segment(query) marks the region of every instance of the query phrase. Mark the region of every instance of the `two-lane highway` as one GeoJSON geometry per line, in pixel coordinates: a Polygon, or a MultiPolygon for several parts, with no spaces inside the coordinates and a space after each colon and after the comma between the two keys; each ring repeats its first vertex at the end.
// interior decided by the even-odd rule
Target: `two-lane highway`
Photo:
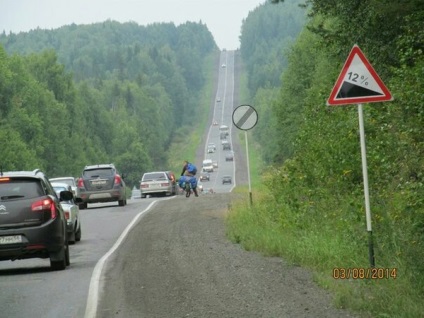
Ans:
{"type": "Polygon", "coordinates": [[[226,161],[226,155],[230,153],[234,153],[233,147],[232,132],[233,127],[232,120],[232,115],[234,107],[234,81],[235,51],[222,51],[220,56],[219,75],[216,96],[213,105],[213,114],[212,119],[206,140],[203,159],[211,159],[218,162],[218,168],[212,173],[210,173],[210,181],[205,181],[201,183],[205,189],[213,189],[216,193],[230,192],[236,184],[235,176],[236,166],[236,160],[230,161],[226,161]],[[226,125],[229,129],[229,134],[226,139],[231,145],[231,150],[224,150],[220,136],[220,126],[226,125]],[[232,178],[232,184],[222,184],[222,177],[229,174],[232,178]],[[210,142],[216,144],[216,151],[213,153],[208,153],[207,146],[210,142]]]}

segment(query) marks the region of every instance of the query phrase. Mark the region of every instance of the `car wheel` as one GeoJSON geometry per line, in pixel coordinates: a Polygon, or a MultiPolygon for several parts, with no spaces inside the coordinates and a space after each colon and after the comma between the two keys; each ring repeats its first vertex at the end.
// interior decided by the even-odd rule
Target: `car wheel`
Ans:
{"type": "Polygon", "coordinates": [[[75,230],[69,233],[68,234],[68,240],[69,244],[75,244],[76,239],[76,235],[75,230]]]}
{"type": "Polygon", "coordinates": [[[67,267],[66,266],[70,264],[69,254],[69,250],[67,240],[64,241],[66,241],[64,245],[57,253],[52,253],[50,256],[50,265],[51,269],[56,271],[59,270],[63,270],[67,267]]]}
{"type": "Polygon", "coordinates": [[[79,209],[82,210],[87,208],[87,202],[83,202],[85,203],[80,203],[79,205],[79,209]]]}
{"type": "Polygon", "coordinates": [[[65,260],[66,266],[69,266],[70,264],[70,258],[69,245],[67,244],[65,244],[65,260]]]}
{"type": "Polygon", "coordinates": [[[81,239],[81,226],[79,226],[75,234],[75,239],[78,243],[81,239]]]}
{"type": "Polygon", "coordinates": [[[125,204],[125,200],[119,200],[118,202],[119,206],[124,206],[125,204]]]}

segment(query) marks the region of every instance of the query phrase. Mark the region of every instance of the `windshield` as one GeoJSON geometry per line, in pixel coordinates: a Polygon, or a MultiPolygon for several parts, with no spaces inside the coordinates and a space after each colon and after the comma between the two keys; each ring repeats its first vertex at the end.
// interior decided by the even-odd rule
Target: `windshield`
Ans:
{"type": "Polygon", "coordinates": [[[143,175],[142,181],[146,181],[161,180],[166,180],[167,178],[165,173],[161,172],[157,173],[147,173],[143,175]]]}
{"type": "Polygon", "coordinates": [[[103,169],[99,169],[85,170],[83,174],[85,178],[86,177],[90,178],[101,177],[109,177],[113,176],[114,172],[113,169],[109,168],[105,168],[103,169]]]}

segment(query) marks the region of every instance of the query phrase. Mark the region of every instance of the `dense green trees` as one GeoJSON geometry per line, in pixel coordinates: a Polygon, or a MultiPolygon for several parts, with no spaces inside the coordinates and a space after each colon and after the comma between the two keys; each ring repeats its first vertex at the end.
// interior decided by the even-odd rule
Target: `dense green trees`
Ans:
{"type": "Polygon", "coordinates": [[[113,162],[127,175],[127,182],[130,186],[137,184],[143,172],[152,169],[167,169],[167,150],[177,129],[194,121],[198,115],[197,104],[200,89],[205,85],[205,57],[218,52],[212,36],[203,23],[186,23],[177,27],[171,23],[154,24],[146,27],[135,23],[106,22],[89,25],[72,25],[53,30],[34,30],[27,33],[0,35],[0,42],[5,48],[0,47],[0,102],[2,153],[11,155],[2,157],[3,170],[43,168],[51,177],[67,174],[78,176],[86,164],[113,162]]]}
{"type": "MultiPolygon", "coordinates": [[[[254,102],[261,119],[253,132],[257,140],[262,146],[265,161],[270,164],[275,158],[284,157],[292,152],[292,147],[286,147],[292,142],[287,134],[294,130],[297,125],[291,118],[283,119],[283,126],[270,111],[274,106],[276,99],[269,98],[278,94],[274,91],[281,86],[281,78],[283,70],[287,68],[288,64],[287,53],[304,25],[306,18],[306,11],[298,5],[303,1],[294,1],[280,6],[276,6],[269,3],[265,3],[252,11],[242,25],[241,42],[240,50],[245,70],[247,74],[249,92],[252,97],[250,102],[254,102]],[[285,145],[275,146],[276,141],[285,145]]],[[[294,78],[287,78],[287,85],[302,85],[297,80],[305,81],[303,74],[296,74],[294,78]]],[[[300,100],[295,98],[289,99],[282,98],[288,107],[298,108],[300,100]]],[[[281,120],[284,114],[280,114],[279,119],[281,120]]],[[[308,58],[304,61],[308,64],[308,58]]]]}

